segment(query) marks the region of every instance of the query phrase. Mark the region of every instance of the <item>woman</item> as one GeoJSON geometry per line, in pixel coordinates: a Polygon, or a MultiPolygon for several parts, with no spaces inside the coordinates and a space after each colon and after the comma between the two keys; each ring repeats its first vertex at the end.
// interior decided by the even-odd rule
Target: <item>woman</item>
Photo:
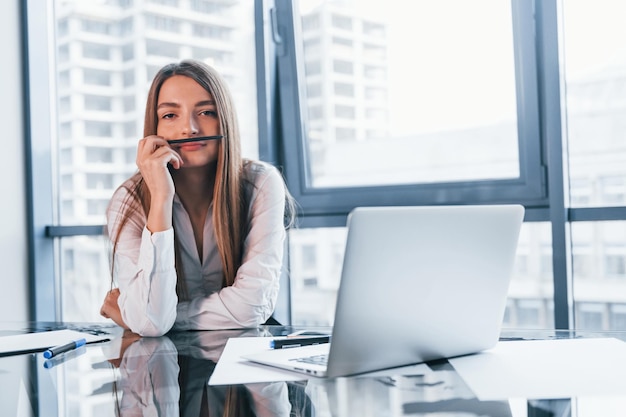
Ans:
{"type": "Polygon", "coordinates": [[[278,283],[282,265],[285,230],[293,218],[293,203],[281,176],[275,168],[258,161],[243,160],[240,154],[240,136],[233,101],[224,81],[214,69],[200,62],[188,60],[165,66],[155,76],[148,95],[144,127],[144,138],[139,141],[136,161],[139,171],[116,190],[107,209],[107,227],[112,246],[112,279],[119,286],[107,294],[100,313],[123,327],[143,336],[159,336],[172,329],[189,330],[255,327],[265,322],[273,312],[278,292],[278,283]],[[172,143],[167,141],[178,139],[195,139],[208,136],[219,136],[215,139],[172,143]]]}

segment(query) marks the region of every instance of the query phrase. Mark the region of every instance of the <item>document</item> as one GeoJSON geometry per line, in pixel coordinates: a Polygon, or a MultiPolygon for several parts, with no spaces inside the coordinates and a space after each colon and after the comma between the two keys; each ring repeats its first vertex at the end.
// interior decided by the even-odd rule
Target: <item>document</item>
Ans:
{"type": "Polygon", "coordinates": [[[307,379],[304,375],[268,366],[253,363],[242,358],[243,355],[260,352],[269,349],[270,343],[275,337],[240,337],[228,339],[221,355],[209,381],[209,385],[226,385],[264,382],[295,381],[307,379]]]}
{"type": "Polygon", "coordinates": [[[28,353],[42,351],[52,347],[65,344],[72,341],[84,338],[88,344],[101,341],[110,340],[113,336],[106,334],[95,335],[74,330],[64,329],[62,330],[47,331],[5,336],[0,336],[0,356],[4,356],[28,353]]]}
{"type": "Polygon", "coordinates": [[[480,400],[496,400],[516,397],[533,399],[550,398],[565,398],[587,396],[622,396],[626,390],[626,342],[613,338],[589,338],[583,339],[530,340],[526,341],[501,341],[492,349],[472,355],[449,359],[450,363],[469,387],[480,400]]]}

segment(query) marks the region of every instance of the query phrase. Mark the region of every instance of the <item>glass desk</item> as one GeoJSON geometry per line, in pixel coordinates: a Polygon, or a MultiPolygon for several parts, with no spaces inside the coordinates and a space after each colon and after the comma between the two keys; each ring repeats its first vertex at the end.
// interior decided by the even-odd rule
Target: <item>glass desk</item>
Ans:
{"type": "MultiPolygon", "coordinates": [[[[131,334],[124,334],[116,327],[101,325],[42,323],[34,325],[0,323],[0,336],[65,328],[76,329],[93,328],[97,330],[111,331],[120,336],[115,342],[89,346],[70,353],[53,366],[47,365],[41,353],[35,353],[0,357],[0,416],[7,416],[194,416],[373,416],[489,416],[493,417],[520,416],[601,416],[622,415],[626,409],[626,395],[586,398],[503,398],[499,400],[480,401],[447,360],[429,362],[430,374],[395,374],[327,379],[313,378],[300,381],[261,383],[232,386],[211,386],[207,383],[229,337],[284,335],[303,328],[287,326],[266,326],[259,329],[172,333],[160,338],[140,338],[131,334]]],[[[504,330],[501,337],[505,340],[590,338],[613,337],[626,341],[626,332],[536,331],[504,330]]]]}

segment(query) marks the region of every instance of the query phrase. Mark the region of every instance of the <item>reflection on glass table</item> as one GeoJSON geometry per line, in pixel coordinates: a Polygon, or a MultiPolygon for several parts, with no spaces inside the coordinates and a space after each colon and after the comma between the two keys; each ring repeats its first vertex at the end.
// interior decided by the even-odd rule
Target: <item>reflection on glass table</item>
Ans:
{"type": "MultiPolygon", "coordinates": [[[[447,416],[603,416],[620,415],[626,404],[626,395],[564,398],[504,398],[492,400],[480,400],[449,361],[441,360],[427,363],[427,372],[406,372],[406,368],[421,371],[423,367],[410,367],[350,377],[327,379],[313,377],[297,381],[282,381],[224,386],[213,386],[208,383],[228,339],[238,337],[261,337],[284,335],[303,328],[285,326],[269,326],[256,329],[173,333],[157,338],[142,338],[117,328],[109,328],[116,336],[112,342],[87,346],[50,366],[40,353],[0,357],[0,416],[111,416],[122,415],[179,416],[447,416]]],[[[626,332],[600,332],[505,330],[502,334],[502,341],[596,338],[613,337],[626,342],[626,332]]],[[[67,327],[59,324],[20,325],[8,326],[0,326],[0,336],[67,327]]],[[[329,328],[314,328],[325,332],[329,328]]]]}

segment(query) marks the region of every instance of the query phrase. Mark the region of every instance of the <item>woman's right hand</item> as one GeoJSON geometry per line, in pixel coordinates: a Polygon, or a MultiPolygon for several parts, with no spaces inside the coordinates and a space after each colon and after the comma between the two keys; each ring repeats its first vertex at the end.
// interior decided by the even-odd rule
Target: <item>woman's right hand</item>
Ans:
{"type": "Polygon", "coordinates": [[[148,230],[153,233],[167,230],[172,227],[172,204],[175,191],[173,180],[168,168],[168,163],[175,169],[182,167],[183,161],[179,154],[171,148],[167,141],[161,137],[153,135],[144,138],[139,141],[136,162],[140,172],[150,192],[151,201],[147,224],[148,230]]]}
{"type": "Polygon", "coordinates": [[[101,307],[100,314],[104,317],[113,320],[116,324],[125,329],[130,329],[123,320],[120,309],[118,303],[118,299],[120,295],[120,292],[118,288],[114,288],[108,292],[101,307]]]}
{"type": "Polygon", "coordinates": [[[167,165],[171,164],[174,169],[179,169],[183,162],[179,154],[172,149],[166,140],[156,135],[152,135],[141,139],[138,144],[136,163],[143,178],[150,191],[151,198],[162,201],[166,201],[173,198],[174,192],[174,184],[167,165]]]}

